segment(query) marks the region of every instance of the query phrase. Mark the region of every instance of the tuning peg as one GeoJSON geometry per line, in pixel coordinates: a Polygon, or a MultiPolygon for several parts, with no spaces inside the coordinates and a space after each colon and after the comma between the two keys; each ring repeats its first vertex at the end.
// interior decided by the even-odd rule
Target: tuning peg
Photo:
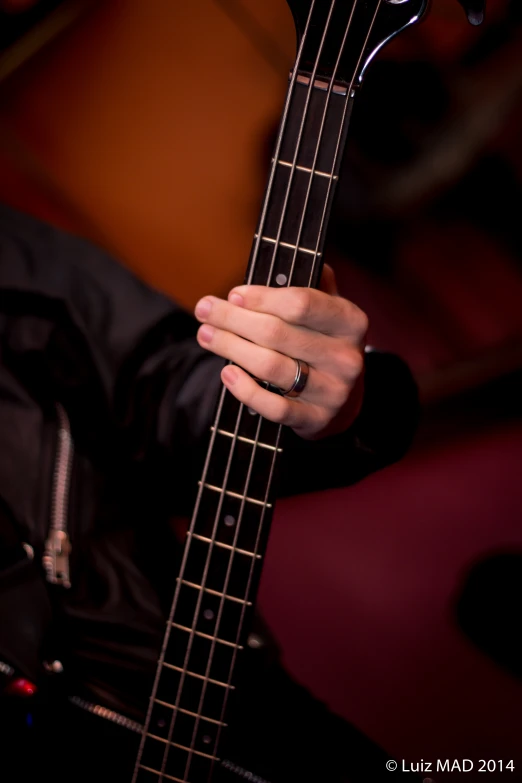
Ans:
{"type": "Polygon", "coordinates": [[[465,11],[469,22],[473,25],[480,25],[484,19],[486,0],[458,0],[458,1],[465,11]]]}

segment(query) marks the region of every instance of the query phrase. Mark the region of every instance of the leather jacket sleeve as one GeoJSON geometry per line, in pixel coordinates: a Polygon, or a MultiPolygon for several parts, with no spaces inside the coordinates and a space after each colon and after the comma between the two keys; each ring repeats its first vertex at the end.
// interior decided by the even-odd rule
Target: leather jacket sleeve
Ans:
{"type": "Polygon", "coordinates": [[[304,441],[291,431],[287,435],[280,473],[280,494],[294,494],[350,485],[370,474],[400,459],[406,452],[412,440],[416,428],[419,410],[417,386],[406,363],[395,355],[374,350],[365,353],[365,389],[362,410],[352,426],[344,433],[317,441],[304,441]]]}
{"type": "MultiPolygon", "coordinates": [[[[188,514],[195,494],[220,385],[220,369],[225,362],[200,348],[195,338],[198,325],[195,319],[170,299],[139,281],[134,275],[91,244],[0,205],[0,294],[7,308],[23,317],[10,339],[11,352],[45,357],[32,377],[40,379],[46,362],[54,384],[68,386],[66,395],[79,426],[96,418],[93,414],[93,383],[102,389],[106,409],[97,420],[108,420],[121,434],[127,456],[143,464],[172,514],[188,514]],[[67,324],[78,340],[65,352],[67,341],[57,337],[56,324],[67,324]],[[36,315],[41,319],[36,324],[27,322],[36,315]]],[[[280,495],[349,484],[402,456],[411,439],[417,415],[416,387],[406,366],[396,357],[376,352],[366,354],[366,390],[362,412],[348,432],[312,444],[288,432],[281,467],[280,495]]]]}
{"type": "MultiPolygon", "coordinates": [[[[122,389],[135,389],[134,412],[128,417],[135,429],[134,443],[142,442],[141,450],[155,463],[154,470],[157,476],[165,476],[160,485],[169,486],[168,475],[174,476],[181,491],[177,494],[173,513],[185,515],[190,513],[203,463],[220,387],[220,369],[225,362],[201,350],[195,340],[190,338],[181,346],[165,348],[163,362],[156,351],[134,376],[134,383],[124,382],[122,389]]],[[[418,398],[416,385],[406,364],[394,354],[372,351],[365,354],[365,392],[362,410],[350,429],[339,435],[315,441],[305,441],[290,430],[286,431],[279,468],[278,495],[283,496],[349,485],[401,458],[412,440],[418,418],[418,398]]]]}

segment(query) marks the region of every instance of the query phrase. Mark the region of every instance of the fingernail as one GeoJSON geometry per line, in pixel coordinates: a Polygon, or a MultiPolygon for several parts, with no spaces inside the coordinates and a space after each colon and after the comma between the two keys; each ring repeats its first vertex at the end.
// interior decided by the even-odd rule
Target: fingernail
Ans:
{"type": "Polygon", "coordinates": [[[197,317],[202,319],[206,318],[209,314],[212,308],[212,304],[211,300],[207,298],[202,298],[197,304],[195,309],[195,313],[197,317]]]}
{"type": "Polygon", "coordinates": [[[211,326],[206,324],[200,328],[198,334],[200,341],[204,343],[210,343],[214,335],[215,329],[211,326]]]}
{"type": "Polygon", "coordinates": [[[221,376],[223,381],[228,385],[234,385],[238,379],[238,373],[236,369],[232,366],[226,366],[222,371],[221,376]]]}
{"type": "Polygon", "coordinates": [[[228,301],[233,304],[240,307],[244,306],[244,301],[243,297],[239,294],[235,292],[231,292],[228,297],[228,301]]]}

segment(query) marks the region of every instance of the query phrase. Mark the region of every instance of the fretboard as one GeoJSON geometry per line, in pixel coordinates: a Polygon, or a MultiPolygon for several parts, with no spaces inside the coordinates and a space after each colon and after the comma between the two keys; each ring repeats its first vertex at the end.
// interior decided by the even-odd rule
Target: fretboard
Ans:
{"type": "MultiPolygon", "coordinates": [[[[163,780],[197,783],[210,780],[219,762],[219,747],[222,730],[226,725],[227,704],[234,689],[234,672],[238,657],[247,642],[248,628],[266,549],[274,501],[274,477],[283,442],[281,428],[243,406],[223,388],[211,434],[210,444],[189,532],[159,664],[133,783],[158,783],[163,780]]],[[[317,286],[320,278],[325,235],[347,129],[352,96],[344,84],[331,85],[318,79],[310,90],[310,76],[296,73],[283,129],[274,154],[264,206],[254,240],[246,278],[247,283],[276,286],[317,286]]]]}
{"type": "Polygon", "coordinates": [[[288,108],[288,119],[280,143],[276,147],[270,174],[271,188],[256,234],[246,279],[250,283],[280,287],[289,285],[314,287],[318,284],[322,266],[322,255],[329,215],[345,142],[352,100],[345,85],[334,85],[329,90],[329,82],[316,78],[314,88],[309,90],[310,76],[298,73],[288,108]]]}

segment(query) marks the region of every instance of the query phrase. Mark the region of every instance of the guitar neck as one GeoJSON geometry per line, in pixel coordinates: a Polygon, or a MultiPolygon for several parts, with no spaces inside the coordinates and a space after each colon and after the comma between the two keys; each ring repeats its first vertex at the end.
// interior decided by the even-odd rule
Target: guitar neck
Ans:
{"type": "Polygon", "coordinates": [[[246,276],[246,282],[277,287],[294,286],[316,287],[319,282],[323,261],[323,249],[331,206],[340,169],[354,92],[349,92],[349,85],[332,83],[322,78],[315,78],[311,87],[311,75],[297,72],[292,78],[282,128],[271,164],[270,178],[246,276]]]}
{"type": "MultiPolygon", "coordinates": [[[[234,675],[237,659],[246,642],[250,615],[254,604],[272,516],[277,461],[283,449],[281,428],[242,405],[223,387],[218,406],[192,521],[189,529],[134,775],[133,783],[158,783],[164,780],[195,783],[211,780],[216,766],[227,704],[234,687],[234,675]]],[[[328,31],[333,35],[333,48],[343,52],[353,19],[349,4],[308,0],[309,9],[297,62],[291,79],[260,217],[244,282],[277,287],[292,286],[316,287],[320,281],[325,237],[347,132],[356,81],[381,0],[369,0],[359,5],[356,52],[338,78],[340,57],[320,60],[328,31]],[[328,8],[337,10],[336,25],[328,8]]]]}
{"type": "MultiPolygon", "coordinates": [[[[175,781],[207,781],[218,758],[218,746],[229,696],[235,685],[233,676],[238,654],[244,647],[266,547],[274,503],[273,488],[278,458],[282,451],[281,427],[258,416],[223,389],[218,407],[192,521],[190,526],[146,726],[147,736],[144,741],[136,780],[141,783],[161,769],[175,781]]],[[[320,277],[325,233],[339,168],[337,138],[344,139],[349,99],[346,85],[330,90],[324,81],[317,81],[310,94],[309,119],[299,133],[309,93],[309,76],[298,75],[288,102],[290,119],[282,135],[272,163],[263,213],[254,240],[246,281],[254,284],[316,286],[320,277]],[[324,113],[326,132],[318,148],[318,123],[324,113]]]]}

